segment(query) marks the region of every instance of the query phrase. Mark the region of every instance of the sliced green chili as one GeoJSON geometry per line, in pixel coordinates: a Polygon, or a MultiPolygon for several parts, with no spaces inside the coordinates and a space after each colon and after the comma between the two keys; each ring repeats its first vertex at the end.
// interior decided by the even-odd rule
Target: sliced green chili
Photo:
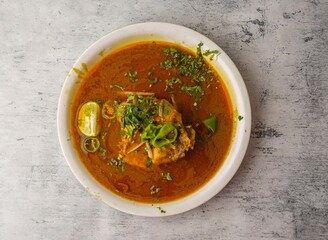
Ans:
{"type": "Polygon", "coordinates": [[[89,137],[85,139],[83,143],[83,146],[86,151],[92,153],[98,151],[98,150],[100,147],[100,142],[97,138],[93,137],[89,137]]]}
{"type": "Polygon", "coordinates": [[[161,129],[162,125],[157,125],[157,126],[151,123],[151,124],[148,125],[144,130],[141,135],[141,139],[144,140],[154,139],[156,136],[159,129],[161,129]]]}
{"type": "Polygon", "coordinates": [[[216,116],[213,116],[209,118],[204,120],[203,122],[205,126],[209,129],[214,133],[215,132],[217,128],[217,124],[218,120],[216,116]]]}
{"type": "Polygon", "coordinates": [[[165,125],[161,127],[156,136],[151,140],[151,144],[155,147],[161,147],[168,144],[172,143],[176,140],[178,133],[176,128],[170,123],[166,123],[165,125]],[[171,133],[173,133],[173,135],[171,138],[171,133]]]}

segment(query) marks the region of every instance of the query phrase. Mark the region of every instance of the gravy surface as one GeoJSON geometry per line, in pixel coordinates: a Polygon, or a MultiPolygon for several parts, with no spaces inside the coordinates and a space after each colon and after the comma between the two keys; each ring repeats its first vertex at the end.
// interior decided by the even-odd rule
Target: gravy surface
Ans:
{"type": "Polygon", "coordinates": [[[75,97],[72,110],[71,127],[73,142],[82,162],[94,178],[111,191],[123,197],[134,201],[151,203],[172,201],[184,197],[198,189],[211,179],[221,166],[229,150],[232,139],[234,125],[232,109],[228,93],[219,75],[215,72],[215,78],[210,87],[202,86],[205,93],[203,100],[199,102],[195,102],[194,98],[187,93],[181,91],[179,87],[192,83],[191,77],[180,76],[175,68],[165,69],[160,68],[160,63],[164,60],[163,49],[173,47],[194,56],[194,53],[180,46],[169,43],[157,42],[143,42],[127,46],[107,55],[86,74],[75,97]],[[114,165],[110,164],[110,160],[117,157],[118,152],[117,145],[121,138],[119,122],[101,118],[101,131],[99,138],[101,146],[106,152],[87,153],[82,148],[84,137],[79,131],[77,125],[77,115],[82,104],[89,101],[95,101],[103,103],[110,101],[124,101],[125,97],[121,95],[121,91],[117,86],[123,87],[125,91],[138,92],[154,92],[157,99],[165,99],[171,102],[171,95],[173,93],[178,111],[182,114],[185,125],[197,126],[204,120],[214,115],[218,117],[217,131],[205,141],[197,141],[197,129],[196,133],[196,142],[193,150],[186,152],[186,156],[174,162],[152,167],[148,169],[143,169],[125,164],[120,168],[114,165]],[[170,94],[164,90],[166,86],[166,80],[178,76],[184,84],[176,84],[170,94]],[[137,71],[136,81],[132,82],[126,76],[126,72],[137,71]],[[152,195],[150,189],[155,186],[161,190],[152,195]],[[172,180],[163,179],[164,173],[170,173],[172,180]],[[150,84],[148,80],[158,78],[157,84],[150,84]]]}

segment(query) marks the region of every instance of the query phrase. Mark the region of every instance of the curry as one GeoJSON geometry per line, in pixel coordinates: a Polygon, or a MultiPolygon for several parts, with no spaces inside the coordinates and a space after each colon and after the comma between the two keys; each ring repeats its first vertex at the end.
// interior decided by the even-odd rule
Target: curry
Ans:
{"type": "Polygon", "coordinates": [[[182,198],[196,191],[210,180],[219,169],[227,155],[233,138],[234,118],[229,95],[219,74],[211,67],[210,62],[219,51],[213,50],[202,50],[202,42],[198,46],[195,53],[181,46],[166,42],[154,41],[150,42],[139,42],[111,52],[85,74],[73,102],[71,124],[72,139],[81,161],[93,177],[110,191],[124,198],[142,203],[167,202],[182,198]],[[204,56],[208,56],[207,61],[204,56]]]}

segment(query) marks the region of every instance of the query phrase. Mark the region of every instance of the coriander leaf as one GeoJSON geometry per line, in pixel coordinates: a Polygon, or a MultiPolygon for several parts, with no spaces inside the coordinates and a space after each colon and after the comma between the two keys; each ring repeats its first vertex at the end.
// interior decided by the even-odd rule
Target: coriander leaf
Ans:
{"type": "Polygon", "coordinates": [[[163,69],[169,69],[173,67],[173,61],[169,59],[164,60],[166,61],[160,63],[160,68],[163,69]]]}
{"type": "Polygon", "coordinates": [[[150,167],[152,163],[152,158],[148,157],[147,158],[146,167],[149,168],[150,168],[150,167]]]}
{"type": "Polygon", "coordinates": [[[168,104],[164,104],[164,115],[166,115],[166,116],[170,114],[171,111],[169,105],[168,104]]]}
{"type": "Polygon", "coordinates": [[[137,71],[130,71],[132,72],[128,72],[124,74],[124,76],[129,78],[131,83],[132,81],[133,83],[137,81],[138,80],[137,77],[138,74],[137,71]]]}
{"type": "Polygon", "coordinates": [[[152,195],[153,195],[159,192],[160,190],[160,188],[155,186],[156,185],[152,185],[150,189],[151,196],[152,195]]]}
{"type": "Polygon", "coordinates": [[[157,207],[157,210],[158,208],[160,212],[165,214],[167,212],[160,207],[157,207]]]}
{"type": "Polygon", "coordinates": [[[186,85],[181,87],[181,90],[186,92],[190,95],[194,97],[195,101],[198,102],[202,101],[203,96],[205,95],[204,91],[199,85],[197,86],[186,85]]]}
{"type": "Polygon", "coordinates": [[[122,173],[125,171],[124,164],[124,160],[122,159],[117,159],[113,158],[111,159],[110,159],[108,163],[107,164],[107,165],[116,166],[118,170],[122,173]]]}
{"type": "Polygon", "coordinates": [[[174,77],[170,79],[168,79],[166,80],[166,84],[165,91],[172,91],[175,84],[180,84],[182,83],[181,79],[174,77]]]}
{"type": "Polygon", "coordinates": [[[179,74],[183,76],[190,76],[194,82],[205,82],[207,79],[210,80],[214,79],[214,77],[211,69],[206,62],[203,57],[201,50],[201,46],[203,46],[203,43],[199,43],[197,49],[196,56],[184,52],[173,48],[164,48],[163,50],[165,58],[160,64],[161,69],[167,69],[175,67],[179,74]]]}
{"type": "Polygon", "coordinates": [[[106,158],[106,154],[107,152],[105,148],[101,147],[100,146],[99,150],[101,154],[104,159],[106,158]]]}
{"type": "Polygon", "coordinates": [[[98,99],[94,101],[99,105],[103,104],[102,103],[102,100],[101,99],[98,99]]]}
{"type": "Polygon", "coordinates": [[[201,41],[198,45],[197,50],[197,56],[202,56],[201,47],[204,45],[201,41]]]}
{"type": "Polygon", "coordinates": [[[121,129],[127,136],[132,136],[134,130],[138,130],[142,131],[145,127],[152,123],[154,115],[158,113],[158,104],[155,103],[153,98],[151,98],[138,95],[132,95],[128,97],[126,102],[118,108],[117,115],[121,117],[121,129]]]}
{"type": "Polygon", "coordinates": [[[220,52],[217,50],[207,50],[202,54],[205,56],[209,56],[211,54],[217,54],[220,52]]]}
{"type": "Polygon", "coordinates": [[[113,84],[109,85],[110,88],[114,88],[115,87],[123,91],[124,90],[126,89],[122,86],[116,84],[112,85],[113,84]]]}
{"type": "Polygon", "coordinates": [[[152,86],[153,85],[157,83],[158,82],[158,78],[156,77],[157,78],[150,79],[149,82],[152,86]]]}
{"type": "Polygon", "coordinates": [[[208,58],[212,61],[215,55],[219,54],[219,51],[217,50],[207,50],[202,54],[205,56],[209,56],[210,54],[210,58],[208,58]]]}
{"type": "Polygon", "coordinates": [[[171,181],[173,180],[169,172],[165,172],[167,173],[161,173],[161,177],[162,176],[164,180],[171,181]]]}

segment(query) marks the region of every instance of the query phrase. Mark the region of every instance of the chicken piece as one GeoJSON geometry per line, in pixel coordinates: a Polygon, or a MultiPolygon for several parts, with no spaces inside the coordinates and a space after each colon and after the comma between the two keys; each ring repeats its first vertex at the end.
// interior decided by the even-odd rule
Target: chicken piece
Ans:
{"type": "Polygon", "coordinates": [[[159,121],[159,123],[170,122],[174,125],[179,128],[179,132],[180,132],[178,140],[172,145],[175,147],[168,146],[163,149],[155,148],[153,150],[153,163],[158,165],[164,163],[175,161],[185,156],[185,152],[193,148],[195,141],[195,132],[191,127],[189,134],[183,126],[182,118],[181,114],[175,109],[173,105],[166,100],[162,99],[160,101],[163,108],[163,112],[162,119],[155,119],[155,121],[159,121]]]}
{"type": "Polygon", "coordinates": [[[182,118],[180,113],[175,109],[173,105],[166,100],[164,99],[162,99],[158,101],[159,103],[159,114],[154,117],[154,121],[158,123],[159,124],[169,122],[173,123],[173,125],[181,124],[182,126],[182,118]]]}
{"type": "MultiPolygon", "coordinates": [[[[146,143],[142,142],[140,131],[135,129],[132,136],[122,136],[122,139],[118,146],[120,150],[120,153],[123,157],[126,163],[143,168],[149,167],[149,159],[151,159],[153,165],[158,165],[175,161],[185,156],[185,152],[193,148],[195,141],[195,131],[191,127],[187,128],[183,126],[182,117],[180,113],[175,109],[173,105],[166,100],[153,98],[155,103],[158,107],[158,112],[152,116],[154,125],[164,125],[168,123],[172,124],[176,128],[178,135],[174,142],[165,145],[161,147],[156,147],[153,145],[146,146],[146,143]]],[[[124,101],[119,108],[121,112],[126,104],[124,101]]],[[[122,122],[121,113],[117,121],[122,122]]],[[[125,128],[123,131],[127,131],[125,128]]]]}
{"type": "Polygon", "coordinates": [[[124,156],[124,160],[127,164],[135,166],[146,169],[147,167],[147,154],[144,149],[144,147],[138,151],[133,151],[129,153],[124,156]]]}
{"type": "MultiPolygon", "coordinates": [[[[120,153],[123,157],[125,162],[131,165],[136,166],[142,168],[146,168],[147,164],[147,159],[148,155],[146,150],[145,147],[145,143],[141,141],[140,137],[135,139],[138,139],[138,142],[133,142],[131,137],[124,136],[118,146],[120,150],[120,153]]],[[[139,131],[136,135],[140,135],[139,131]]]]}
{"type": "Polygon", "coordinates": [[[180,130],[180,135],[178,139],[173,145],[174,147],[170,146],[166,146],[164,149],[158,148],[153,148],[153,158],[152,162],[153,164],[158,165],[163,163],[167,163],[178,160],[179,159],[185,156],[185,152],[193,148],[195,141],[195,132],[191,127],[190,130],[190,134],[188,134],[186,130],[182,127],[180,130]]]}

